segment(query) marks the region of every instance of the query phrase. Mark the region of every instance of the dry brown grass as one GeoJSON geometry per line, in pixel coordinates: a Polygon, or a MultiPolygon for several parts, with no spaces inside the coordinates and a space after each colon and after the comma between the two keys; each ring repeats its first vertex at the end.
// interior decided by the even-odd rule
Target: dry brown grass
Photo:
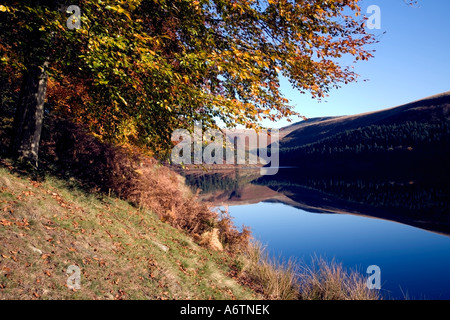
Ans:
{"type": "Polygon", "coordinates": [[[378,300],[382,299],[378,291],[368,289],[366,285],[366,279],[359,273],[353,270],[348,271],[340,264],[334,261],[328,261],[322,258],[314,257],[311,264],[302,263],[291,260],[283,261],[270,256],[265,247],[258,243],[252,243],[246,253],[246,259],[242,268],[242,273],[241,277],[248,277],[264,296],[269,299],[284,300],[378,300]]]}
{"type": "Polygon", "coordinates": [[[324,259],[319,257],[314,257],[311,265],[303,266],[299,275],[300,285],[300,299],[307,300],[377,300],[381,299],[378,291],[368,289],[366,285],[366,279],[359,273],[355,271],[348,271],[340,264],[334,261],[328,262],[324,259]]]}
{"type": "Polygon", "coordinates": [[[251,280],[253,282],[260,287],[262,292],[268,299],[279,300],[298,300],[300,289],[297,277],[298,271],[298,266],[293,260],[289,260],[286,262],[279,262],[279,260],[271,258],[265,247],[263,247],[260,243],[256,242],[250,245],[246,253],[247,260],[244,264],[243,271],[251,280]]]}

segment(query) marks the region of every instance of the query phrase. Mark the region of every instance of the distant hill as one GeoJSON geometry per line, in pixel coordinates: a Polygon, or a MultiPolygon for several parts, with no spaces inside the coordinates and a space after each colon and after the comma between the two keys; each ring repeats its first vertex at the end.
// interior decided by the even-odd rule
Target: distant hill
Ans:
{"type": "Polygon", "coordinates": [[[423,172],[444,175],[448,175],[448,165],[450,158],[450,124],[449,120],[450,110],[450,91],[400,106],[379,111],[347,116],[309,119],[282,129],[280,144],[280,165],[296,166],[304,169],[311,173],[319,173],[323,174],[338,173],[345,175],[371,172],[376,175],[384,174],[389,175],[393,173],[407,175],[423,172]]]}

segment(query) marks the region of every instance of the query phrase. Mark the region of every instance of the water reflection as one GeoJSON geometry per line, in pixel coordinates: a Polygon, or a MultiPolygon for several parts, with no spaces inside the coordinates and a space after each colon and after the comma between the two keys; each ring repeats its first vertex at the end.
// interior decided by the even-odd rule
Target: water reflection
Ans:
{"type": "Polygon", "coordinates": [[[400,299],[407,297],[411,299],[450,299],[450,251],[449,190],[447,182],[434,179],[403,178],[377,179],[373,176],[345,178],[337,176],[313,176],[292,169],[283,169],[275,176],[260,177],[259,171],[245,170],[232,170],[217,172],[192,172],[186,175],[186,180],[194,190],[201,189],[200,198],[217,206],[227,207],[237,226],[244,225],[249,226],[255,238],[268,246],[273,255],[303,260],[307,263],[311,256],[316,254],[327,259],[335,259],[346,267],[364,272],[369,265],[378,265],[382,271],[382,292],[387,298],[400,299]]]}
{"type": "Polygon", "coordinates": [[[316,177],[307,176],[300,170],[290,168],[280,170],[276,176],[259,176],[258,171],[246,170],[232,170],[220,172],[193,172],[185,175],[186,181],[192,188],[201,190],[200,196],[203,200],[211,202],[217,205],[240,205],[264,202],[277,202],[310,212],[319,213],[342,213],[369,216],[399,222],[424,229],[450,235],[449,187],[446,181],[417,179],[418,178],[380,180],[363,178],[344,179],[340,177],[316,177]]]}

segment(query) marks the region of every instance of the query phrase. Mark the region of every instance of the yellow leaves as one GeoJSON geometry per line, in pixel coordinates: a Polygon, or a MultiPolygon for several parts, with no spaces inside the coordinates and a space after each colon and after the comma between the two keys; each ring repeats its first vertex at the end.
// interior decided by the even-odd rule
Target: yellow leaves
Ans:
{"type": "MultiPolygon", "coordinates": [[[[153,37],[148,36],[148,35],[136,33],[134,33],[133,36],[138,39],[142,41],[152,41],[153,39],[153,37]]],[[[154,52],[153,52],[150,50],[149,49],[149,53],[150,51],[153,56],[156,53],[154,52]]]]}
{"type": "Polygon", "coordinates": [[[123,14],[130,20],[132,20],[130,13],[126,10],[118,5],[116,6],[107,6],[106,9],[109,9],[118,12],[119,14],[123,14]]]}
{"type": "Polygon", "coordinates": [[[0,12],[4,12],[8,11],[9,12],[10,11],[9,8],[3,5],[0,5],[0,12]]]}

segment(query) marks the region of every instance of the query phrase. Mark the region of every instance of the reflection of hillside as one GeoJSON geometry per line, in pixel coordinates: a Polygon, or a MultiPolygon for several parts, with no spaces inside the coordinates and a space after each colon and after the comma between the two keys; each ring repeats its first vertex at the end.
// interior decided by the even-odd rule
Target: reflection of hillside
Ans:
{"type": "Polygon", "coordinates": [[[406,180],[402,182],[387,181],[376,181],[368,179],[361,179],[346,180],[334,178],[320,179],[300,179],[298,174],[293,169],[285,169],[275,176],[258,177],[257,175],[226,175],[215,173],[210,177],[202,175],[200,181],[194,182],[197,177],[192,176],[187,178],[188,182],[203,186],[208,191],[200,194],[201,200],[210,202],[217,205],[242,205],[263,202],[270,202],[281,203],[310,212],[321,213],[334,213],[353,214],[380,218],[403,223],[413,226],[450,235],[449,193],[448,184],[420,182],[411,180],[406,180]]]}
{"type": "Polygon", "coordinates": [[[296,180],[291,177],[296,176],[291,172],[283,178],[279,176],[276,180],[260,179],[257,183],[265,185],[284,194],[297,203],[314,208],[318,211],[326,212],[347,213],[376,217],[395,221],[426,229],[450,234],[449,193],[447,184],[409,181],[399,182],[389,181],[385,182],[361,179],[355,180],[346,180],[329,178],[325,179],[312,179],[296,180]]]}
{"type": "Polygon", "coordinates": [[[232,190],[224,190],[201,194],[200,199],[204,201],[210,202],[214,204],[221,205],[230,205],[228,206],[239,205],[252,204],[270,200],[272,201],[287,202],[291,201],[290,199],[281,193],[277,192],[266,186],[261,186],[252,184],[248,184],[232,190]]]}
{"type": "Polygon", "coordinates": [[[180,172],[185,178],[186,183],[192,188],[195,193],[198,189],[201,194],[208,193],[212,193],[216,191],[225,191],[230,190],[232,191],[237,189],[241,186],[245,185],[254,180],[260,176],[259,168],[255,169],[248,169],[242,170],[234,168],[227,169],[212,171],[195,170],[183,171],[180,172]]]}

